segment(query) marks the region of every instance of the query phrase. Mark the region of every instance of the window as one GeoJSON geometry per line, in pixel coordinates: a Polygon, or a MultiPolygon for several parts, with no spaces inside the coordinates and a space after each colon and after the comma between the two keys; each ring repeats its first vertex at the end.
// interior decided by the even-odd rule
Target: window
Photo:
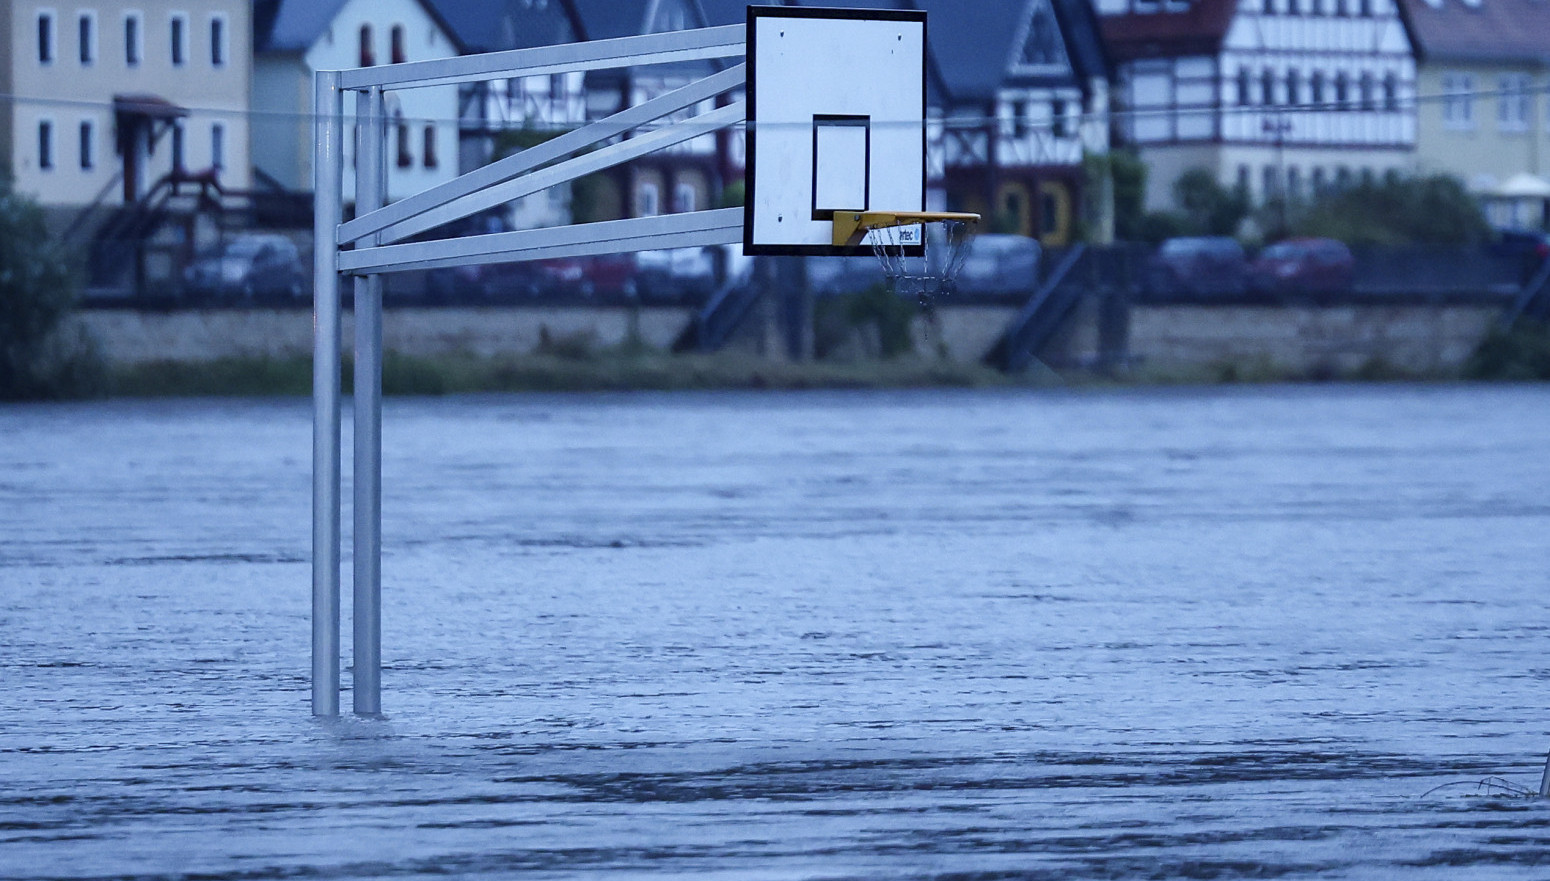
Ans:
{"type": "Polygon", "coordinates": [[[1298,106],[1301,102],[1301,77],[1296,68],[1288,70],[1286,84],[1286,104],[1293,106],[1298,106]]]}
{"type": "Polygon", "coordinates": [[[79,128],[79,165],[82,170],[91,170],[94,166],[94,156],[93,152],[94,140],[93,123],[89,121],[81,121],[79,128]]]}
{"type": "Polygon", "coordinates": [[[1520,74],[1501,75],[1498,82],[1498,94],[1497,119],[1500,130],[1517,132],[1527,130],[1529,121],[1530,99],[1529,93],[1530,85],[1529,76],[1520,74]]]}
{"type": "Polygon", "coordinates": [[[674,212],[679,213],[685,213],[695,211],[697,207],[697,190],[692,183],[682,182],[675,185],[674,193],[674,212]]]}
{"type": "Polygon", "coordinates": [[[1348,0],[1335,0],[1335,15],[1344,17],[1348,15],[1348,0]]]}
{"type": "Polygon", "coordinates": [[[186,17],[180,14],[176,14],[171,18],[170,27],[170,39],[171,61],[174,66],[183,66],[187,59],[187,22],[186,17]]]}
{"type": "Polygon", "coordinates": [[[224,123],[216,122],[211,125],[210,135],[211,143],[211,166],[218,169],[224,169],[226,164],[224,153],[225,132],[224,123]]]}
{"type": "Polygon", "coordinates": [[[142,55],[141,34],[141,19],[137,13],[128,13],[124,19],[124,34],[125,62],[128,67],[137,67],[141,62],[142,55]]]}
{"type": "Polygon", "coordinates": [[[1069,103],[1062,99],[1055,99],[1052,103],[1053,133],[1054,137],[1065,138],[1073,136],[1069,110],[1069,103]]]}
{"type": "Polygon", "coordinates": [[[409,125],[404,121],[401,112],[395,111],[396,159],[397,166],[401,168],[407,168],[412,166],[413,162],[409,125]]]}
{"type": "Polygon", "coordinates": [[[391,64],[403,63],[407,60],[404,25],[396,24],[390,28],[390,52],[391,64]]]}
{"type": "Polygon", "coordinates": [[[435,168],[439,165],[436,145],[436,131],[434,125],[427,123],[423,129],[422,162],[425,168],[435,168]]]}
{"type": "Polygon", "coordinates": [[[1301,10],[1300,0],[1288,0],[1287,5],[1287,13],[1293,15],[1300,14],[1301,10]]]}
{"type": "Polygon", "coordinates": [[[1364,72],[1360,75],[1359,84],[1360,110],[1368,111],[1377,110],[1374,81],[1371,72],[1364,72]]]}
{"type": "Polygon", "coordinates": [[[1251,173],[1249,166],[1246,164],[1241,164],[1237,167],[1236,182],[1236,189],[1238,193],[1245,194],[1249,193],[1251,173]]]}
{"type": "Polygon", "coordinates": [[[370,24],[362,24],[359,31],[359,67],[369,67],[375,65],[375,56],[373,44],[373,32],[370,24]]]}
{"type": "Polygon", "coordinates": [[[1298,199],[1301,195],[1301,177],[1300,170],[1295,166],[1289,166],[1286,171],[1286,194],[1289,199],[1298,199]]]}
{"type": "Polygon", "coordinates": [[[659,190],[657,184],[653,182],[643,182],[639,187],[637,197],[637,216],[654,216],[660,214],[660,205],[659,190]]]}
{"type": "Polygon", "coordinates": [[[1327,191],[1328,186],[1324,169],[1321,167],[1315,167],[1312,171],[1311,177],[1312,181],[1312,188],[1314,195],[1321,195],[1327,191]]]}
{"type": "Polygon", "coordinates": [[[1266,15],[1271,15],[1275,14],[1274,0],[1263,0],[1262,7],[1262,13],[1266,15]]]}
{"type": "Polygon", "coordinates": [[[1350,88],[1348,75],[1344,71],[1336,73],[1334,87],[1334,102],[1338,110],[1349,110],[1350,88]]]}
{"type": "Polygon", "coordinates": [[[1237,75],[1237,102],[1239,106],[1249,106],[1252,104],[1251,83],[1251,72],[1246,68],[1240,68],[1237,75]]]}
{"type": "Polygon", "coordinates": [[[172,138],[172,166],[175,171],[182,171],[186,169],[185,156],[185,132],[182,120],[174,122],[171,132],[172,138]]]}
{"type": "Polygon", "coordinates": [[[38,123],[38,161],[40,169],[49,170],[54,167],[53,150],[53,125],[51,121],[45,120],[38,123]]]}
{"type": "Polygon", "coordinates": [[[217,15],[211,17],[210,26],[210,51],[211,65],[218,68],[225,66],[227,58],[226,29],[226,21],[224,16],[217,15]]]}
{"type": "Polygon", "coordinates": [[[1474,128],[1473,105],[1474,77],[1470,74],[1445,74],[1442,79],[1442,90],[1444,94],[1443,115],[1445,127],[1456,130],[1466,130],[1474,128]]]}
{"type": "Polygon", "coordinates": [[[1276,167],[1272,165],[1267,165],[1262,170],[1263,199],[1269,200],[1279,196],[1279,184],[1276,167]]]}
{"type": "Polygon", "coordinates": [[[53,63],[54,58],[54,17],[52,12],[39,12],[37,19],[37,56],[40,63],[45,65],[53,63]]]}
{"type": "Polygon", "coordinates": [[[1365,17],[1372,17],[1374,13],[1372,0],[1359,0],[1359,7],[1358,11],[1360,16],[1365,17]]]}
{"type": "Polygon", "coordinates": [[[96,38],[95,17],[93,13],[86,12],[79,15],[78,24],[79,61],[84,66],[89,66],[94,63],[96,55],[96,38]]]}
{"type": "Polygon", "coordinates": [[[1262,103],[1267,106],[1275,104],[1274,83],[1274,75],[1268,68],[1262,72],[1261,79],[1262,103]]]}
{"type": "Polygon", "coordinates": [[[1393,73],[1385,74],[1383,85],[1383,108],[1391,112],[1400,110],[1399,104],[1398,83],[1397,75],[1393,73]]]}
{"type": "Polygon", "coordinates": [[[1324,104],[1325,98],[1325,84],[1323,72],[1316,71],[1311,74],[1310,81],[1310,99],[1312,104],[1316,106],[1324,104]]]}

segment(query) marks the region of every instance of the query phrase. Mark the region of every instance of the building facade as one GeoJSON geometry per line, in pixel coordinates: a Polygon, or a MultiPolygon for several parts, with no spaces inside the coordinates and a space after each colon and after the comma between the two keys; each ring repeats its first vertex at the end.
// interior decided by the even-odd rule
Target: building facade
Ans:
{"type": "Polygon", "coordinates": [[[1224,186],[1240,187],[1257,203],[1283,197],[1294,199],[1343,183],[1412,169],[1416,142],[1416,63],[1411,37],[1394,0],[1096,0],[1106,44],[1117,65],[1116,136],[1139,150],[1149,169],[1147,204],[1155,210],[1173,207],[1173,185],[1186,170],[1204,167],[1224,186]]]}
{"type": "Polygon", "coordinates": [[[1424,99],[1418,105],[1417,167],[1423,172],[1455,175],[1480,199],[1491,222],[1501,226],[1544,228],[1550,225],[1550,4],[1537,0],[1399,0],[1415,37],[1419,60],[1418,88],[1424,99]]]}
{"type": "Polygon", "coordinates": [[[0,71],[0,92],[13,97],[0,105],[0,154],[19,191],[36,198],[45,208],[69,212],[97,204],[134,203],[164,180],[198,177],[237,191],[251,186],[247,105],[252,81],[250,4],[244,0],[140,0],[133,4],[81,0],[65,5],[47,2],[6,2],[0,21],[0,43],[8,49],[0,71]]]}
{"type": "MultiPolygon", "coordinates": [[[[454,57],[462,51],[434,8],[421,0],[260,0],[255,5],[255,45],[252,107],[255,112],[253,158],[256,176],[266,185],[294,191],[312,191],[314,139],[312,129],[313,75],[317,70],[333,70],[454,57]]],[[[437,86],[389,92],[386,97],[388,117],[387,155],[389,200],[398,199],[450,180],[459,173],[457,86],[437,86]]],[[[347,203],[354,190],[355,145],[354,104],[347,96],[343,186],[347,203]]]]}
{"type": "Polygon", "coordinates": [[[1046,245],[1061,246],[1076,238],[1079,220],[1101,227],[1101,219],[1082,217],[1087,185],[1084,156],[1108,153],[1109,64],[1101,46],[1096,21],[1086,0],[1004,0],[980,5],[968,16],[958,3],[924,2],[930,16],[928,30],[932,69],[940,84],[932,96],[932,129],[929,150],[944,209],[972,211],[986,217],[990,229],[1040,238],[1046,245]]]}

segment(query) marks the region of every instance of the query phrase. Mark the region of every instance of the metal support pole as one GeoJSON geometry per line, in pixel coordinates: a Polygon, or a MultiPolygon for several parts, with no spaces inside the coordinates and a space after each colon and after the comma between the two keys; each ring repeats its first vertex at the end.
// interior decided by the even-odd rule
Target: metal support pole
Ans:
{"type": "Polygon", "coordinates": [[[313,503],[312,714],[319,716],[339,715],[340,666],[340,523],[341,437],[340,390],[341,369],[340,304],[336,228],[341,219],[342,135],[342,99],[336,71],[321,71],[315,76],[314,219],[314,374],[313,503]]]}
{"type": "MultiPolygon", "coordinates": [[[[381,714],[381,563],[381,471],[382,275],[374,274],[356,278],[354,309],[355,360],[354,365],[354,413],[353,700],[354,712],[359,715],[381,714]]],[[[387,134],[382,87],[373,87],[357,96],[357,119],[360,142],[357,146],[356,215],[380,208],[385,202],[386,180],[385,146],[387,134]]]]}
{"type": "Polygon", "coordinates": [[[1550,798],[1550,755],[1547,755],[1546,765],[1543,773],[1539,791],[1540,798],[1550,798]]]}

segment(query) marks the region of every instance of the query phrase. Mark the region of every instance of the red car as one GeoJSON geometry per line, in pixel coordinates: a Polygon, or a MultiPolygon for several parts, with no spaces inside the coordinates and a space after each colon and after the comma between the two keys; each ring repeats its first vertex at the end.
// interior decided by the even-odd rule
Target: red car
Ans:
{"type": "Polygon", "coordinates": [[[574,296],[582,298],[633,298],[636,294],[636,264],[631,254],[610,254],[588,257],[560,258],[538,261],[537,268],[541,281],[539,286],[542,293],[559,298],[574,296]]]}
{"type": "Polygon", "coordinates": [[[1348,247],[1340,241],[1324,238],[1286,239],[1263,249],[1249,267],[1249,285],[1253,291],[1269,294],[1332,294],[1350,290],[1354,273],[1354,259],[1348,247]]]}

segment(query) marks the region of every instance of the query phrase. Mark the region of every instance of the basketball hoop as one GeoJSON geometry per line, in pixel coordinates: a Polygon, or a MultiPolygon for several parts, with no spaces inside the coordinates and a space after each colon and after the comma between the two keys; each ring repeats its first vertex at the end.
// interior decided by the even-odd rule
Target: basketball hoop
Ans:
{"type": "Polygon", "coordinates": [[[868,245],[880,263],[890,289],[896,294],[915,298],[923,308],[929,308],[938,294],[951,292],[957,274],[963,263],[968,244],[978,230],[979,214],[951,212],[855,212],[835,212],[834,245],[868,245]]]}

